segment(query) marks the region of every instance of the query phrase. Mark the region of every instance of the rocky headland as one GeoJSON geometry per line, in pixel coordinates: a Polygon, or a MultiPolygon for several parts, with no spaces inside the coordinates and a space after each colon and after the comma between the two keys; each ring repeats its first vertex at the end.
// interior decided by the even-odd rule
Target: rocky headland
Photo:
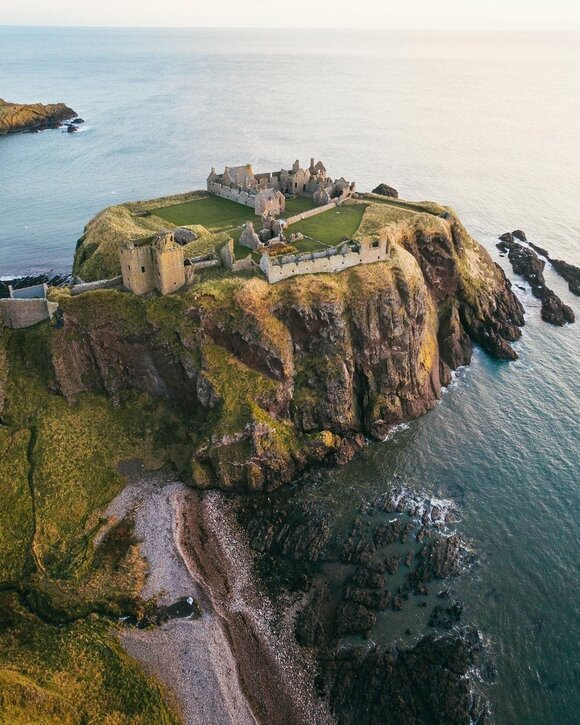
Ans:
{"type": "Polygon", "coordinates": [[[470,361],[474,342],[499,359],[516,359],[511,343],[519,338],[524,312],[502,270],[468,234],[454,214],[444,218],[426,214],[411,222],[398,222],[392,227],[393,259],[333,275],[312,275],[271,285],[255,273],[209,276],[186,293],[163,299],[145,299],[109,290],[74,297],[60,296],[61,324],[51,337],[50,356],[54,388],[70,403],[89,392],[104,394],[115,406],[137,390],[176,407],[191,427],[190,455],[182,472],[195,486],[254,491],[278,487],[312,464],[347,461],[369,438],[383,439],[392,427],[417,417],[435,405],[454,370],[470,361]]]}
{"type": "MultiPolygon", "coordinates": [[[[454,512],[440,502],[412,494],[397,483],[353,513],[351,525],[340,536],[325,503],[289,494],[291,485],[304,471],[346,462],[372,439],[384,439],[396,426],[423,414],[435,406],[455,369],[469,363],[475,343],[500,360],[513,360],[524,312],[502,270],[469,235],[453,211],[432,203],[402,205],[395,211],[370,202],[361,222],[366,232],[388,227],[392,250],[389,260],[330,275],[308,275],[271,285],[255,270],[233,274],[209,269],[190,289],[167,297],[143,297],[107,289],[72,296],[66,288],[52,288],[49,295],[60,304],[54,320],[21,330],[0,329],[0,477],[6,504],[0,512],[0,658],[4,712],[9,722],[51,716],[54,721],[199,722],[218,714],[227,722],[377,722],[484,721],[486,709],[473,695],[469,673],[483,650],[477,634],[460,628],[462,605],[445,597],[446,582],[470,564],[468,548],[451,528],[454,512]],[[423,612],[434,633],[397,647],[366,643],[382,619],[411,607],[423,612]],[[255,573],[269,590],[262,598],[251,577],[241,586],[241,571],[255,573]],[[241,560],[245,547],[255,552],[255,572],[241,560]],[[271,593],[282,596],[280,611],[269,611],[271,593]],[[143,475],[135,476],[125,462],[137,459],[143,475]],[[189,647],[192,636],[205,652],[189,647]]],[[[93,220],[78,246],[75,271],[87,279],[116,273],[118,243],[127,238],[126,220],[136,235],[159,222],[118,206],[93,220]]],[[[213,244],[212,236],[199,229],[200,243],[213,244]]]]}
{"type": "MultiPolygon", "coordinates": [[[[74,119],[82,122],[75,111],[63,103],[51,104],[23,104],[13,103],[0,99],[0,136],[13,133],[32,132],[57,128],[65,122],[74,119]]],[[[72,128],[76,126],[71,124],[72,128]]]]}

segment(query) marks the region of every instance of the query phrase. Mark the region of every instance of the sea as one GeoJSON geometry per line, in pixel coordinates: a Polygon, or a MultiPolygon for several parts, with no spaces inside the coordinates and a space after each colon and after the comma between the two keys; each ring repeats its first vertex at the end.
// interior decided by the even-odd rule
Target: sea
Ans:
{"type": "MultiPolygon", "coordinates": [[[[348,465],[329,474],[328,498],[346,512],[387,486],[395,474],[418,483],[435,496],[453,498],[460,512],[460,528],[479,560],[461,584],[465,621],[480,629],[493,652],[497,676],[489,691],[497,723],[559,724],[580,722],[579,674],[580,594],[578,583],[580,494],[579,420],[580,416],[580,322],[559,329],[541,322],[538,302],[495,249],[498,234],[518,228],[554,256],[580,265],[580,34],[287,30],[101,29],[0,27],[0,96],[14,102],[67,102],[86,120],[75,135],[56,130],[0,138],[0,278],[45,271],[70,272],[75,245],[89,219],[106,205],[202,188],[210,168],[250,162],[259,171],[291,166],[294,160],[322,159],[331,175],[355,179],[360,190],[370,190],[381,181],[396,187],[402,197],[415,200],[433,199],[454,207],[473,236],[485,246],[511,277],[527,314],[516,363],[496,362],[477,349],[471,365],[459,371],[437,408],[384,442],[372,444],[348,465]]],[[[580,315],[580,300],[569,293],[566,283],[547,265],[546,282],[580,315]]]]}

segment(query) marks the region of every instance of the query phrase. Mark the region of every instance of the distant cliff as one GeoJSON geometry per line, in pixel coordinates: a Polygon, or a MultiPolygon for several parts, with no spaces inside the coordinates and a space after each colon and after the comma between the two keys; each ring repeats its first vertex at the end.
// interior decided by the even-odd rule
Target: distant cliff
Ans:
{"type": "Polygon", "coordinates": [[[33,132],[51,128],[56,128],[63,122],[77,116],[75,111],[63,103],[51,104],[24,104],[10,103],[0,98],[0,135],[22,132],[33,132]]]}

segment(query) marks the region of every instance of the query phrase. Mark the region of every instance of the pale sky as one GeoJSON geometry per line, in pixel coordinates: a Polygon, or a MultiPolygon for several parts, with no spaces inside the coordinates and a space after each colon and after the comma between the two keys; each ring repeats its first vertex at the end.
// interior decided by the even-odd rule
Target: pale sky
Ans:
{"type": "Polygon", "coordinates": [[[206,27],[280,27],[432,29],[514,30],[580,30],[580,0],[285,0],[137,0],[0,0],[0,25],[131,26],[206,27]]]}

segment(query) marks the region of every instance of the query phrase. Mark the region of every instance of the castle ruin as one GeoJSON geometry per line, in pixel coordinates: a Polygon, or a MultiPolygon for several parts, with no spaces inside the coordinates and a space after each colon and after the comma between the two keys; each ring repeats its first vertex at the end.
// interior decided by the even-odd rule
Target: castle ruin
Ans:
{"type": "Polygon", "coordinates": [[[207,180],[207,188],[208,192],[254,208],[256,215],[271,215],[278,216],[285,213],[285,196],[304,196],[311,197],[317,206],[324,206],[332,202],[339,203],[355,194],[355,182],[349,182],[342,177],[334,181],[328,176],[324,164],[311,158],[310,166],[306,169],[301,168],[299,160],[295,161],[291,169],[254,174],[251,164],[233,167],[226,166],[222,174],[217,174],[213,166],[207,180]]]}
{"type": "Polygon", "coordinates": [[[175,241],[171,232],[160,232],[151,243],[140,244],[133,242],[128,242],[120,248],[120,259],[123,285],[139,296],[157,289],[163,296],[178,290],[186,284],[186,276],[184,254],[183,250],[175,241]]]}

